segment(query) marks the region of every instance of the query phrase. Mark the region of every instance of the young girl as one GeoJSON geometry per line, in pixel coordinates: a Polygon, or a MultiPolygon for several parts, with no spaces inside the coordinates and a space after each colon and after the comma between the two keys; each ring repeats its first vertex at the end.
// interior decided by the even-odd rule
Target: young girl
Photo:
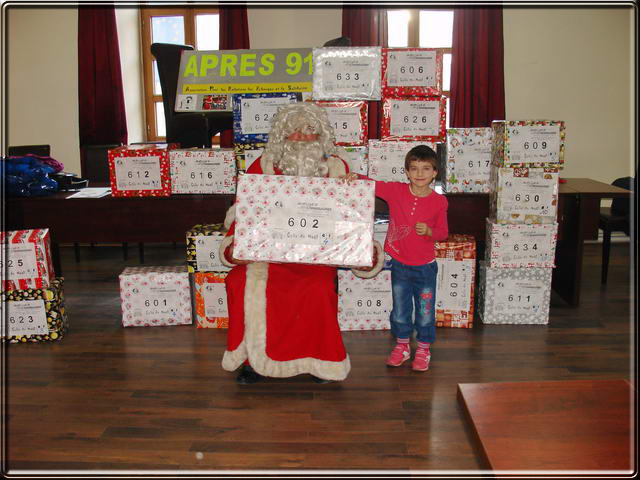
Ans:
{"type": "MultiPolygon", "coordinates": [[[[420,145],[410,149],[405,158],[405,171],[410,183],[376,181],[376,195],[386,201],[389,207],[390,222],[384,249],[392,258],[391,270],[393,307],[390,318],[391,330],[397,342],[386,362],[389,366],[398,367],[411,357],[410,338],[416,330],[417,347],[412,365],[414,371],[427,371],[431,357],[430,346],[435,340],[435,312],[437,265],[435,258],[435,243],[448,237],[447,209],[448,203],[446,198],[431,189],[431,185],[438,173],[436,152],[428,146],[420,145]]],[[[344,177],[349,181],[362,177],[352,173],[344,177]]]]}

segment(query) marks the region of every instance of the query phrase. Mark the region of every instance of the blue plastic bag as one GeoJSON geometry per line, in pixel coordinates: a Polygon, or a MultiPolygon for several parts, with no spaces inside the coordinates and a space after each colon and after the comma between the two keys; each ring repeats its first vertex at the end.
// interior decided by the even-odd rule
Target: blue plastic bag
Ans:
{"type": "Polygon", "coordinates": [[[55,172],[55,168],[38,159],[36,156],[25,156],[23,157],[13,157],[3,158],[0,167],[0,172],[1,180],[6,188],[6,193],[8,197],[22,197],[43,196],[52,194],[58,191],[58,183],[47,175],[55,172]]]}

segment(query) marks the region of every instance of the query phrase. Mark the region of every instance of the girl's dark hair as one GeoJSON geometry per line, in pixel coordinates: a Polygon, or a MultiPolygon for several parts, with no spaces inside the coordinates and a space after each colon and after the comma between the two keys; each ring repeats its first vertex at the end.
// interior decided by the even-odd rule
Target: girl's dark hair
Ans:
{"type": "Polygon", "coordinates": [[[436,153],[433,149],[426,145],[418,145],[414,147],[406,154],[404,166],[405,166],[405,170],[408,170],[411,162],[414,161],[426,161],[432,164],[433,168],[438,172],[438,158],[436,153]]]}

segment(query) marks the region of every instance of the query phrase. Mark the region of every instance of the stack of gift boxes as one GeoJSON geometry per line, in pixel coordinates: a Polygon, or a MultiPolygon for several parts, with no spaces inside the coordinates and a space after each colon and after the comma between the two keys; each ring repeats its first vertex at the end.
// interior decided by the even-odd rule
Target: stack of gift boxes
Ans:
{"type": "Polygon", "coordinates": [[[64,302],[63,277],[55,277],[51,255],[49,229],[32,229],[15,231],[0,232],[1,261],[0,266],[2,278],[2,329],[0,333],[3,342],[20,343],[52,341],[61,339],[69,328],[64,302]]]}
{"type": "Polygon", "coordinates": [[[487,220],[485,261],[480,262],[479,289],[479,315],[484,324],[548,324],[552,269],[554,264],[558,225],[557,215],[559,172],[564,163],[564,150],[565,130],[564,121],[493,121],[493,135],[492,157],[490,177],[490,216],[487,220]]]}

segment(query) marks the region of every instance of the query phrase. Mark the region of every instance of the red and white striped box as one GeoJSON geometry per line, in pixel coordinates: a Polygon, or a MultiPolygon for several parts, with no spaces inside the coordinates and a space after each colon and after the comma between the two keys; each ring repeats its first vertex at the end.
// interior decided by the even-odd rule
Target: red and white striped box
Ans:
{"type": "Polygon", "coordinates": [[[382,48],[382,93],[383,97],[395,96],[410,97],[437,96],[442,95],[442,83],[443,61],[442,53],[436,49],[422,48],[382,48]]]}
{"type": "Polygon", "coordinates": [[[324,101],[313,102],[326,110],[329,118],[330,123],[334,129],[336,145],[345,146],[362,146],[366,145],[368,138],[368,115],[367,102],[363,101],[349,101],[338,102],[324,101]]]}
{"type": "Polygon", "coordinates": [[[440,142],[446,141],[446,99],[442,97],[385,97],[382,102],[383,116],[381,131],[381,138],[385,140],[410,140],[440,142]]]}
{"type": "Polygon", "coordinates": [[[144,267],[127,267],[119,276],[123,326],[155,326],[188,325],[192,324],[191,295],[189,277],[186,266],[148,266],[144,267]]]}
{"type": "Polygon", "coordinates": [[[227,275],[226,273],[200,272],[194,273],[194,296],[197,328],[228,328],[228,315],[225,279],[227,275]]]}
{"type": "Polygon", "coordinates": [[[476,245],[475,238],[469,235],[451,234],[446,240],[435,244],[436,260],[438,264],[438,272],[436,292],[436,327],[472,328],[473,323],[476,262],[476,245]]]}
{"type": "Polygon", "coordinates": [[[118,147],[108,151],[108,159],[112,197],[157,196],[171,196],[171,183],[169,149],[178,148],[176,144],[159,145],[153,144],[131,145],[118,147]]]}
{"type": "Polygon", "coordinates": [[[374,277],[365,279],[356,276],[349,270],[338,270],[338,319],[341,331],[362,330],[390,330],[390,315],[393,304],[391,288],[391,270],[384,270],[374,277]]]}
{"type": "Polygon", "coordinates": [[[0,268],[2,277],[2,291],[19,290],[34,288],[46,288],[55,276],[51,254],[49,228],[0,232],[1,256],[0,268]]]}

